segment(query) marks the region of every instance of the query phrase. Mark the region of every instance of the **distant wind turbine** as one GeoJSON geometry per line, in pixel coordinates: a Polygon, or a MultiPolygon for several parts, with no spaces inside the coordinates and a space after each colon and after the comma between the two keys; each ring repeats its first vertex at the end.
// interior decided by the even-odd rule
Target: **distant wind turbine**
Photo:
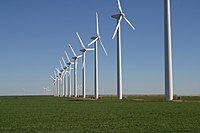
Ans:
{"type": "Polygon", "coordinates": [[[83,93],[82,91],[83,95],[83,98],[86,98],[86,82],[85,78],[86,80],[85,71],[85,65],[86,67],[85,63],[86,61],[85,60],[86,56],[86,52],[89,51],[91,51],[95,49],[93,48],[86,48],[83,42],[82,41],[81,37],[79,35],[77,31],[76,33],[82,46],[82,49],[80,50],[82,53],[82,89],[83,93]]]}
{"type": "Polygon", "coordinates": [[[75,63],[71,62],[71,61],[66,51],[65,50],[65,54],[68,60],[68,64],[67,62],[68,68],[68,75],[67,73],[68,79],[67,77],[68,81],[67,84],[68,82],[68,96],[71,97],[71,68],[72,70],[71,65],[75,63]]]}
{"type": "Polygon", "coordinates": [[[61,70],[60,70],[62,74],[61,76],[62,84],[62,96],[65,97],[65,74],[66,68],[65,70],[62,64],[61,60],[59,60],[61,66],[61,70]]]}
{"type": "Polygon", "coordinates": [[[118,0],[118,4],[119,12],[121,13],[112,16],[112,18],[118,19],[117,20],[117,25],[112,38],[113,40],[117,32],[117,91],[118,99],[122,99],[122,67],[121,52],[121,22],[123,18],[129,25],[130,25],[133,30],[135,30],[134,26],[133,26],[125,16],[125,15],[122,10],[120,2],[120,0],[118,0]]]}
{"type": "Polygon", "coordinates": [[[77,68],[78,60],[81,56],[82,58],[82,55],[77,56],[71,45],[69,44],[70,47],[72,52],[74,55],[75,56],[71,58],[74,59],[74,97],[77,97],[77,88],[78,90],[77,86],[78,88],[77,84],[78,80],[77,79],[77,68]]]}
{"type": "Polygon", "coordinates": [[[69,71],[68,67],[63,57],[64,56],[61,57],[64,64],[64,68],[63,66],[64,71],[63,75],[64,85],[64,96],[68,97],[67,96],[67,92],[68,94],[67,87],[67,79],[68,81],[67,76],[68,78],[67,74],[68,76],[68,71],[69,71]]]}
{"type": "Polygon", "coordinates": [[[53,82],[53,93],[55,97],[57,94],[57,76],[55,70],[54,72],[54,78],[53,76],[49,76],[52,78],[53,82]]]}
{"type": "Polygon", "coordinates": [[[99,86],[98,73],[98,41],[99,41],[106,55],[108,55],[106,50],[101,40],[101,38],[99,32],[99,24],[98,19],[98,15],[96,12],[96,31],[97,35],[95,35],[97,36],[90,38],[94,40],[90,43],[87,45],[89,46],[95,43],[95,51],[94,49],[95,53],[95,77],[94,75],[95,79],[95,81],[94,79],[95,83],[94,85],[95,89],[95,99],[98,99],[99,97],[98,91],[99,87],[98,89],[99,86]]]}
{"type": "Polygon", "coordinates": [[[61,82],[59,81],[62,81],[62,74],[63,70],[59,70],[57,67],[56,70],[58,75],[57,86],[57,91],[58,89],[57,93],[58,91],[58,96],[61,96],[60,92],[61,94],[60,90],[61,91],[60,89],[62,88],[60,88],[61,84],[60,86],[61,82]]]}

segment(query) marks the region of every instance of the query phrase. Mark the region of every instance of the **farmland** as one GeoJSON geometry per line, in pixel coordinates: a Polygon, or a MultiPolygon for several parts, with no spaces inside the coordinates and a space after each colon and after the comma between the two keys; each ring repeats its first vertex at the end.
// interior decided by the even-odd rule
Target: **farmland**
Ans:
{"type": "Polygon", "coordinates": [[[0,97],[0,132],[49,132],[89,132],[93,133],[104,132],[112,133],[121,132],[125,133],[140,132],[149,132],[147,133],[164,132],[200,132],[200,97],[183,97],[184,102],[165,102],[162,97],[141,96],[129,97],[126,99],[120,101],[114,98],[109,97],[98,100],[89,100],[62,98],[47,96],[34,96],[20,97],[14,96],[12,97],[0,97]]]}

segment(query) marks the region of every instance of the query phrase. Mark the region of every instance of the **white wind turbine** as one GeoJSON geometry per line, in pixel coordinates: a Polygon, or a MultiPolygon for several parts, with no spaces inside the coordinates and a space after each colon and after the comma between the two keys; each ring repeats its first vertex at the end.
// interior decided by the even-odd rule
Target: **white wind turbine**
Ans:
{"type": "Polygon", "coordinates": [[[77,68],[78,60],[81,56],[82,58],[82,55],[77,56],[73,49],[71,45],[69,43],[70,49],[71,47],[72,52],[74,55],[75,56],[71,58],[74,59],[74,97],[77,97],[77,88],[78,90],[77,86],[78,88],[77,84],[78,80],[77,79],[77,68]]]}
{"type": "Polygon", "coordinates": [[[71,97],[71,68],[72,70],[71,65],[75,63],[71,62],[71,61],[66,51],[65,50],[65,54],[68,60],[68,64],[67,62],[68,68],[68,75],[67,73],[68,79],[67,77],[68,81],[68,89],[69,93],[68,91],[68,96],[71,97]]]}
{"type": "Polygon", "coordinates": [[[98,82],[98,41],[99,41],[106,55],[108,55],[105,48],[104,47],[103,42],[102,44],[101,38],[99,32],[98,15],[96,12],[96,30],[97,36],[90,38],[94,40],[92,42],[87,45],[90,46],[90,45],[95,43],[95,51],[94,49],[95,53],[95,81],[94,79],[95,83],[94,85],[95,89],[95,99],[98,99],[99,98],[98,91],[98,85],[99,87],[98,82]]]}
{"type": "Polygon", "coordinates": [[[87,51],[91,51],[95,49],[93,48],[86,48],[82,41],[81,37],[79,35],[77,31],[76,33],[82,46],[82,49],[80,50],[82,53],[82,89],[83,93],[82,91],[83,95],[83,98],[86,98],[86,81],[85,78],[86,80],[85,71],[85,63],[86,53],[87,51]]]}
{"type": "Polygon", "coordinates": [[[53,91],[55,97],[57,94],[57,76],[55,70],[54,72],[54,78],[53,76],[49,76],[52,78],[53,82],[53,89],[54,93],[53,91]]]}
{"type": "Polygon", "coordinates": [[[172,37],[171,32],[171,19],[170,4],[170,0],[164,0],[164,40],[165,56],[165,99],[168,100],[173,100],[173,81],[172,64],[172,44],[171,35],[172,37]]]}
{"type": "Polygon", "coordinates": [[[62,81],[62,74],[63,70],[59,70],[57,67],[56,70],[58,74],[57,76],[58,76],[57,84],[57,88],[58,96],[60,96],[60,85],[61,87],[60,83],[62,83],[59,81],[62,81]]]}
{"type": "Polygon", "coordinates": [[[67,65],[63,57],[64,56],[61,57],[64,64],[64,68],[63,66],[64,71],[63,75],[64,85],[64,96],[67,96],[67,91],[68,93],[67,88],[67,78],[68,72],[69,70],[67,65]]]}
{"type": "Polygon", "coordinates": [[[64,98],[65,94],[65,72],[66,68],[65,70],[60,60],[59,61],[61,68],[60,70],[61,74],[62,88],[62,95],[64,98]]]}
{"type": "Polygon", "coordinates": [[[125,15],[122,10],[120,2],[120,0],[118,0],[118,6],[120,13],[112,16],[112,18],[118,19],[117,20],[117,25],[114,33],[112,38],[113,40],[116,34],[117,33],[118,33],[117,36],[117,94],[119,99],[122,99],[122,68],[121,53],[121,22],[123,18],[129,25],[130,25],[133,30],[135,30],[134,26],[133,26],[125,16],[125,15]]]}

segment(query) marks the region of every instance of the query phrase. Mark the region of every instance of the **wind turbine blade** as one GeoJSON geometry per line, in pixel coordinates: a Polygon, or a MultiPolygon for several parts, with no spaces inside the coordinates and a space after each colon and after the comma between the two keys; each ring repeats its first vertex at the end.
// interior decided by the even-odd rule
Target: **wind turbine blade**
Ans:
{"type": "Polygon", "coordinates": [[[55,80],[51,75],[50,77],[54,80],[55,80]]]}
{"type": "Polygon", "coordinates": [[[54,75],[56,78],[56,71],[54,71],[54,75]]]}
{"type": "Polygon", "coordinates": [[[114,39],[115,36],[118,30],[121,23],[122,17],[123,16],[120,16],[117,26],[113,35],[112,39],[114,39]]]}
{"type": "Polygon", "coordinates": [[[92,45],[94,43],[98,40],[98,37],[95,38],[97,39],[95,39],[91,42],[87,45],[89,46],[92,45]]]}
{"type": "Polygon", "coordinates": [[[65,66],[66,68],[67,66],[67,65],[63,57],[64,56],[61,57],[63,62],[65,66]]]}
{"type": "Polygon", "coordinates": [[[122,12],[123,14],[120,2],[120,0],[118,0],[118,6],[121,14],[122,12]]]}
{"type": "Polygon", "coordinates": [[[62,70],[63,68],[63,66],[60,60],[59,60],[61,67],[62,70]]]}
{"type": "Polygon", "coordinates": [[[86,51],[93,51],[95,49],[93,48],[87,48],[86,51]]]}
{"type": "Polygon", "coordinates": [[[84,55],[81,55],[77,56],[77,58],[79,58],[83,56],[84,55]]]}
{"type": "Polygon", "coordinates": [[[58,73],[60,73],[59,69],[57,68],[55,68],[58,73]]]}
{"type": "Polygon", "coordinates": [[[69,57],[66,51],[65,50],[65,54],[69,62],[71,62],[69,57]]]}
{"type": "Polygon", "coordinates": [[[130,25],[133,30],[135,30],[135,28],[125,16],[123,17],[126,22],[130,25]]]}
{"type": "Polygon", "coordinates": [[[97,32],[98,37],[99,35],[99,26],[98,17],[98,13],[96,11],[96,26],[97,30],[96,28],[97,32]]]}
{"type": "Polygon", "coordinates": [[[76,56],[77,56],[73,49],[71,45],[69,44],[70,47],[75,57],[76,56]]]}
{"type": "Polygon", "coordinates": [[[106,55],[107,56],[108,56],[107,52],[100,38],[99,40],[101,45],[106,55]]]}
{"type": "Polygon", "coordinates": [[[81,44],[84,49],[86,49],[82,41],[82,40],[79,35],[77,31],[76,33],[77,35],[81,44]]]}

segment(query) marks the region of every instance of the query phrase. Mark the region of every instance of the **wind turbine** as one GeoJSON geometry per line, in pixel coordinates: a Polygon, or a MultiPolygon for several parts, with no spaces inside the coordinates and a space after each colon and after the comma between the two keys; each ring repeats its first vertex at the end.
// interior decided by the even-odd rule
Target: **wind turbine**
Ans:
{"type": "Polygon", "coordinates": [[[71,62],[71,61],[66,51],[65,50],[65,54],[68,60],[68,64],[67,62],[68,68],[68,75],[67,73],[68,79],[67,77],[68,81],[68,89],[69,93],[68,91],[68,96],[71,97],[71,68],[72,70],[71,65],[75,63],[71,62]]]}
{"type": "Polygon", "coordinates": [[[49,93],[50,91],[49,87],[44,87],[43,90],[44,90],[44,94],[47,95],[48,95],[48,91],[49,93]]]}
{"type": "Polygon", "coordinates": [[[77,68],[78,60],[81,56],[82,58],[82,55],[77,56],[73,49],[71,45],[69,43],[70,49],[71,47],[72,52],[74,55],[75,56],[71,58],[74,59],[74,97],[77,97],[77,88],[78,90],[77,85],[77,80],[78,82],[77,77],[77,68]]]}
{"type": "Polygon", "coordinates": [[[54,89],[53,87],[54,92],[54,96],[58,95],[57,94],[57,90],[56,92],[57,88],[56,85],[57,87],[57,78],[55,70],[54,72],[54,78],[53,76],[49,76],[52,78],[53,82],[54,89]]]}
{"type": "Polygon", "coordinates": [[[65,74],[64,76],[65,72],[66,68],[65,70],[62,64],[60,59],[59,61],[61,68],[60,70],[61,74],[62,88],[62,96],[65,97],[65,74]]]}
{"type": "Polygon", "coordinates": [[[86,81],[85,78],[86,80],[85,71],[85,63],[86,53],[87,51],[91,51],[95,49],[93,48],[86,48],[82,41],[81,37],[79,35],[77,31],[76,33],[82,46],[82,49],[80,50],[82,53],[82,89],[83,93],[82,91],[83,95],[83,98],[86,98],[86,81]]]}
{"type": "Polygon", "coordinates": [[[173,81],[172,64],[172,46],[171,35],[172,37],[171,32],[171,17],[170,4],[170,0],[164,0],[164,39],[165,55],[165,99],[168,100],[173,100],[173,81]]]}
{"type": "Polygon", "coordinates": [[[62,86],[63,90],[62,88],[63,92],[63,97],[67,96],[67,92],[66,85],[67,80],[66,75],[68,71],[68,67],[66,63],[65,62],[63,57],[61,57],[63,62],[64,66],[62,64],[60,60],[59,60],[62,70],[63,70],[62,75],[62,86]]]}
{"type": "Polygon", "coordinates": [[[94,79],[95,83],[94,85],[95,89],[95,99],[98,99],[99,98],[98,91],[99,82],[98,81],[98,41],[99,41],[106,55],[108,56],[108,55],[104,46],[101,40],[101,38],[99,32],[99,25],[98,18],[98,14],[96,11],[96,31],[97,35],[96,36],[91,38],[93,41],[87,45],[89,46],[95,43],[95,51],[94,49],[95,53],[95,77],[94,75],[95,79],[95,81],[94,79]]]}
{"type": "Polygon", "coordinates": [[[58,74],[57,76],[58,76],[57,84],[57,88],[58,96],[60,96],[60,81],[62,81],[62,74],[63,70],[59,70],[58,68],[55,68],[58,74]]]}
{"type": "Polygon", "coordinates": [[[106,55],[108,56],[107,52],[106,51],[105,47],[104,47],[102,42],[101,39],[99,32],[99,24],[98,15],[96,11],[96,31],[97,35],[95,37],[91,37],[91,38],[93,41],[87,45],[89,46],[95,43],[94,52],[95,57],[94,64],[94,78],[95,76],[94,83],[95,95],[95,99],[99,99],[99,92],[98,94],[99,88],[99,76],[98,61],[98,48],[97,44],[98,46],[98,41],[99,41],[106,55]]]}
{"type": "Polygon", "coordinates": [[[64,56],[61,57],[64,64],[64,68],[63,66],[64,71],[63,75],[64,85],[64,96],[67,96],[67,76],[66,76],[68,72],[68,67],[63,57],[64,56]]]}
{"type": "Polygon", "coordinates": [[[118,4],[119,12],[121,13],[114,15],[112,15],[112,18],[117,19],[117,25],[112,38],[113,40],[117,32],[117,91],[118,99],[122,99],[122,67],[121,52],[121,22],[123,18],[129,25],[130,25],[133,30],[135,30],[134,26],[133,26],[125,16],[125,15],[122,10],[120,2],[120,0],[118,0],[118,4]]]}

